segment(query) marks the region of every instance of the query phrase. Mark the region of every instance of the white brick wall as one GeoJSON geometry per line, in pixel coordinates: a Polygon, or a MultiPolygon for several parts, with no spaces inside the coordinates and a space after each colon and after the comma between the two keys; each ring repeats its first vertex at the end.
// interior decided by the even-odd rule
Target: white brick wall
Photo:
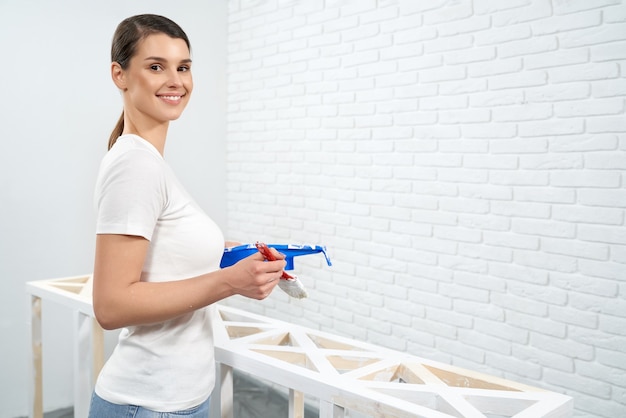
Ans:
{"type": "Polygon", "coordinates": [[[317,243],[327,245],[335,266],[326,268],[321,257],[296,258],[296,271],[311,293],[305,301],[290,300],[279,291],[260,304],[235,297],[230,303],[257,312],[566,393],[575,397],[576,416],[613,418],[626,414],[626,0],[457,0],[453,1],[365,0],[230,0],[228,93],[228,235],[231,240],[283,243],[317,243]]]}

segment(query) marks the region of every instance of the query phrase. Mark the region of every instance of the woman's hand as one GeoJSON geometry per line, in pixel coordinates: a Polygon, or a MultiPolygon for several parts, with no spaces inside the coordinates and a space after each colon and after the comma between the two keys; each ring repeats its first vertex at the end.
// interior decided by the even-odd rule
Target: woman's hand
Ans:
{"type": "Polygon", "coordinates": [[[265,299],[272,291],[277,284],[286,265],[285,256],[277,251],[273,247],[271,250],[278,260],[274,261],[266,261],[260,253],[256,253],[241,260],[232,266],[223,270],[231,270],[230,279],[228,282],[234,293],[250,298],[260,300],[265,299]]]}

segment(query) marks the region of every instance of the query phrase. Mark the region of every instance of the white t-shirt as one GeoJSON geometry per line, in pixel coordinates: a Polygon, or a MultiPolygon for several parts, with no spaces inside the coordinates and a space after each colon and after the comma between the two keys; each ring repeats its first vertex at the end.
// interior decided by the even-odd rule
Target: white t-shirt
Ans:
{"type": "MultiPolygon", "coordinates": [[[[142,236],[151,241],[141,276],[141,281],[154,282],[180,280],[218,270],[224,247],[224,238],[219,228],[201,209],[186,192],[160,154],[150,143],[135,135],[121,136],[102,161],[95,191],[95,201],[97,209],[97,234],[118,234],[142,236]]],[[[100,397],[112,403],[137,405],[160,412],[183,410],[198,405],[209,397],[215,382],[214,349],[210,325],[211,307],[207,307],[162,323],[127,327],[121,331],[118,344],[99,376],[95,390],[100,397]]]]}

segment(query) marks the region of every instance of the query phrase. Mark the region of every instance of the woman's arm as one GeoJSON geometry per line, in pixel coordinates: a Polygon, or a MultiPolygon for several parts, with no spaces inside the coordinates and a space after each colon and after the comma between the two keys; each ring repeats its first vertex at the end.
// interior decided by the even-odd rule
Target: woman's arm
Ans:
{"type": "MultiPolygon", "coordinates": [[[[140,277],[149,244],[145,237],[111,234],[98,234],[96,241],[96,248],[94,272],[93,304],[96,317],[101,326],[106,329],[114,329],[132,325],[156,323],[168,320],[206,306],[233,295],[237,294],[256,299],[265,299],[277,284],[286,263],[282,260],[266,262],[261,254],[255,254],[244,259],[232,266],[203,275],[179,281],[161,282],[141,282],[140,277]]],[[[279,258],[284,257],[276,253],[279,258]]]]}

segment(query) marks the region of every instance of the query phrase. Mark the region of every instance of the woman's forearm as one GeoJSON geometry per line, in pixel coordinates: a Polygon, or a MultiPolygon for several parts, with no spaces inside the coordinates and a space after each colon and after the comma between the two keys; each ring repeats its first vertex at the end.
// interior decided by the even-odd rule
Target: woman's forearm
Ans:
{"type": "Polygon", "coordinates": [[[107,234],[97,236],[94,272],[93,301],[95,316],[104,329],[114,329],[127,326],[156,323],[166,321],[204,307],[228,297],[237,294],[256,299],[263,299],[269,295],[276,284],[285,266],[283,256],[277,253],[278,261],[265,262],[261,254],[254,254],[229,267],[188,279],[162,282],[148,282],[140,281],[141,274],[149,243],[145,238],[134,236],[107,234]]]}
{"type": "Polygon", "coordinates": [[[94,299],[94,310],[99,323],[104,329],[115,329],[135,325],[142,325],[166,321],[204,307],[228,297],[234,294],[234,290],[227,285],[229,272],[227,268],[204,275],[184,280],[163,282],[134,282],[125,287],[107,292],[107,296],[94,299]]]}

